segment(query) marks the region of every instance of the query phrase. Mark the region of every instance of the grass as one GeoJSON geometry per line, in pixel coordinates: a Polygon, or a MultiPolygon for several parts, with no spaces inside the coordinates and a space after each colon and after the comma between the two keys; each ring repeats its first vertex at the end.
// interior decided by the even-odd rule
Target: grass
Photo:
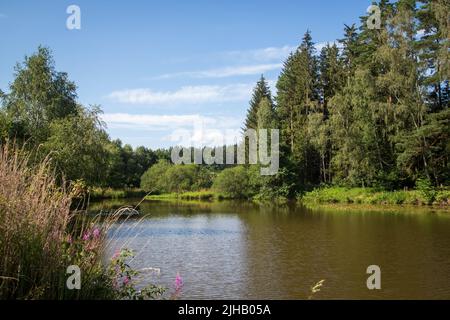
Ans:
{"type": "Polygon", "coordinates": [[[316,189],[303,195],[299,200],[304,203],[309,204],[353,204],[376,205],[426,205],[431,204],[439,206],[446,206],[450,205],[450,190],[447,189],[437,190],[435,198],[431,203],[423,193],[417,190],[382,191],[371,188],[355,188],[333,187],[316,189]]]}
{"type": "Polygon", "coordinates": [[[105,188],[100,188],[96,187],[98,188],[93,188],[89,190],[89,197],[91,200],[110,199],[114,199],[135,198],[141,198],[147,195],[144,190],[136,188],[121,189],[105,188]]]}
{"type": "Polygon", "coordinates": [[[170,201],[176,201],[180,200],[189,201],[206,201],[223,200],[224,198],[223,196],[213,191],[207,190],[203,190],[199,191],[190,192],[176,193],[172,193],[156,195],[150,195],[146,196],[146,200],[170,201]]]}
{"type": "MultiPolygon", "coordinates": [[[[107,234],[120,215],[120,211],[106,218],[99,217],[89,218],[84,215],[71,210],[73,192],[74,188],[62,186],[57,183],[49,158],[39,164],[31,166],[26,152],[14,144],[2,144],[0,148],[0,300],[11,299],[48,299],[52,300],[67,299],[108,299],[139,298],[141,293],[134,290],[129,278],[137,273],[129,269],[124,261],[129,254],[120,254],[110,261],[110,265],[105,265],[104,260],[107,244],[107,234]],[[66,283],[69,276],[67,272],[68,266],[79,266],[81,273],[81,290],[70,290],[66,283]],[[126,283],[118,283],[124,276],[128,277],[126,283]]],[[[144,292],[151,296],[161,291],[157,288],[151,287],[149,291],[144,292]]]]}

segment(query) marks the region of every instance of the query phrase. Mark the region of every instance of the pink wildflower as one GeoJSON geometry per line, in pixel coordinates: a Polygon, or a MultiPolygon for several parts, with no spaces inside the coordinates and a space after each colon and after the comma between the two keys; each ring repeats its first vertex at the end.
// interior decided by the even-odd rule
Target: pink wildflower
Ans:
{"type": "Polygon", "coordinates": [[[176,291],[180,290],[182,288],[183,284],[183,280],[179,273],[177,273],[175,280],[175,287],[176,291]]]}
{"type": "Polygon", "coordinates": [[[93,233],[92,233],[94,238],[98,238],[100,235],[100,230],[97,228],[96,227],[93,231],[93,233]]]}

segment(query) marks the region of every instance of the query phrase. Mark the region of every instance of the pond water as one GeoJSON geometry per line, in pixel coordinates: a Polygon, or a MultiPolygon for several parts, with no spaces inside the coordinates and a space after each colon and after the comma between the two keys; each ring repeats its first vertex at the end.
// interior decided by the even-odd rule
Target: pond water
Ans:
{"type": "MultiPolygon", "coordinates": [[[[297,205],[278,206],[267,204],[261,205],[245,202],[184,203],[145,201],[138,206],[141,217],[119,221],[111,235],[110,254],[122,246],[135,250],[136,256],[131,263],[134,268],[160,268],[160,274],[146,273],[144,280],[158,283],[172,290],[176,274],[180,274],[185,282],[179,299],[306,299],[310,294],[310,287],[321,280],[325,280],[321,291],[315,295],[314,299],[450,299],[450,213],[445,211],[424,210],[408,208],[385,211],[318,209],[311,210],[297,205]],[[369,265],[378,265],[381,269],[381,290],[368,290],[366,283],[369,276],[366,271],[369,265]]],[[[125,205],[137,205],[138,200],[103,202],[92,205],[91,210],[110,210],[125,205]]]]}

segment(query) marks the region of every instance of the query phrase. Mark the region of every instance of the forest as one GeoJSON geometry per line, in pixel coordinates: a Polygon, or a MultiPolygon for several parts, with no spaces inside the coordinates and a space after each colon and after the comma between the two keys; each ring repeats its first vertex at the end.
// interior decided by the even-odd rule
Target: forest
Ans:
{"type": "Polygon", "coordinates": [[[56,71],[51,50],[43,46],[15,66],[13,80],[5,92],[0,91],[0,142],[13,141],[31,152],[36,163],[49,156],[60,181],[82,184],[91,189],[139,189],[156,194],[188,192],[213,189],[235,198],[295,198],[307,191],[326,186],[373,188],[380,190],[396,190],[413,189],[419,184],[434,188],[447,188],[450,181],[450,90],[449,86],[450,64],[449,47],[450,29],[448,0],[402,0],[394,2],[383,0],[376,4],[381,8],[381,29],[368,29],[366,16],[361,17],[359,24],[344,25],[343,37],[317,51],[311,31],[306,31],[298,47],[285,61],[275,88],[269,88],[264,75],[257,81],[242,129],[280,128],[280,170],[276,176],[260,176],[258,166],[202,166],[188,165],[176,166],[170,163],[171,149],[152,150],[146,147],[134,148],[108,136],[106,125],[101,120],[101,106],[83,106],[78,102],[77,87],[67,73],[56,71]]]}

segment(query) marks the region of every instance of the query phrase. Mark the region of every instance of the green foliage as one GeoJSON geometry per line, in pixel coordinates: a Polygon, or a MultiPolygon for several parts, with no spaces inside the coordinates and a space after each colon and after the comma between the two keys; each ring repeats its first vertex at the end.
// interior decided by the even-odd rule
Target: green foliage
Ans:
{"type": "Polygon", "coordinates": [[[128,260],[134,257],[134,253],[130,250],[124,249],[114,255],[108,267],[108,274],[111,279],[113,279],[113,284],[115,296],[115,299],[126,300],[142,300],[155,299],[161,296],[165,292],[164,288],[151,284],[146,286],[140,290],[136,289],[137,284],[135,279],[139,276],[140,272],[131,268],[127,261],[128,260]]]}
{"type": "Polygon", "coordinates": [[[436,190],[429,179],[425,179],[419,178],[416,182],[416,188],[422,196],[427,202],[428,204],[432,204],[433,202],[436,198],[437,192],[436,190]]]}
{"type": "Polygon", "coordinates": [[[379,205],[424,205],[428,204],[428,200],[418,191],[406,191],[402,190],[387,192],[389,191],[382,191],[372,188],[354,188],[333,187],[321,188],[307,193],[299,199],[306,204],[356,204],[379,205]]]}
{"type": "Polygon", "coordinates": [[[259,179],[259,172],[256,166],[252,166],[250,170],[243,166],[237,166],[235,167],[226,169],[219,173],[214,181],[213,189],[219,192],[228,198],[239,199],[248,199],[254,196],[258,193],[260,184],[259,179]]]}
{"type": "Polygon", "coordinates": [[[39,47],[37,52],[29,57],[25,57],[23,64],[17,64],[15,68],[15,78],[10,87],[10,92],[4,96],[4,106],[7,112],[12,118],[14,123],[12,137],[19,139],[31,140],[36,143],[43,141],[48,137],[48,133],[50,123],[55,120],[77,115],[79,110],[76,100],[77,97],[75,84],[69,80],[67,74],[63,72],[57,72],[54,66],[54,62],[49,49],[44,47],[39,47]]]}
{"type": "Polygon", "coordinates": [[[281,131],[281,169],[288,171],[284,178],[291,180],[289,195],[322,183],[348,186],[377,187],[392,189],[414,186],[414,181],[421,176],[425,176],[436,186],[449,183],[449,93],[448,10],[442,9],[448,4],[445,0],[420,2],[407,0],[392,2],[384,0],[378,3],[382,13],[382,28],[378,30],[367,29],[366,22],[367,17],[362,17],[360,30],[354,25],[346,26],[344,39],[340,40],[343,49],[339,51],[336,45],[329,45],[323,48],[319,56],[315,55],[311,34],[307,31],[299,48],[287,58],[277,84],[276,112],[281,131]],[[418,30],[424,30],[423,35],[418,35],[418,30]]]}
{"type": "Polygon", "coordinates": [[[169,162],[165,160],[161,160],[147,170],[143,175],[141,179],[141,188],[149,192],[168,193],[169,191],[166,184],[165,175],[168,170],[169,170],[170,166],[169,162]]]}
{"type": "Polygon", "coordinates": [[[80,110],[78,115],[71,116],[53,121],[49,127],[49,138],[43,143],[40,151],[43,156],[49,154],[59,172],[63,173],[66,179],[74,181],[78,179],[82,179],[91,186],[105,180],[107,172],[108,151],[106,147],[109,143],[108,137],[106,133],[100,125],[98,117],[100,111],[96,106],[91,110],[80,110]]]}
{"type": "Polygon", "coordinates": [[[119,140],[115,140],[109,145],[110,161],[107,179],[107,185],[114,188],[138,188],[140,185],[141,177],[149,167],[156,163],[158,156],[155,152],[144,147],[139,147],[134,150],[130,145],[126,145],[122,146],[122,142],[119,140]]]}
{"type": "Polygon", "coordinates": [[[253,95],[250,104],[245,122],[245,129],[256,129],[258,126],[258,115],[259,105],[264,98],[271,108],[273,108],[273,103],[271,93],[267,83],[263,75],[262,74],[260,79],[257,83],[253,91],[253,95]]]}
{"type": "Polygon", "coordinates": [[[415,178],[422,175],[426,176],[428,180],[433,180],[435,185],[450,182],[450,109],[446,109],[436,113],[427,115],[422,126],[399,139],[398,148],[401,152],[397,160],[400,167],[409,175],[415,178]]]}
{"type": "Polygon", "coordinates": [[[211,187],[213,174],[209,169],[202,166],[194,165],[171,165],[167,160],[160,160],[160,161],[148,169],[143,175],[141,179],[141,188],[148,192],[157,193],[180,193],[188,191],[199,191],[199,190],[211,187]]]}

